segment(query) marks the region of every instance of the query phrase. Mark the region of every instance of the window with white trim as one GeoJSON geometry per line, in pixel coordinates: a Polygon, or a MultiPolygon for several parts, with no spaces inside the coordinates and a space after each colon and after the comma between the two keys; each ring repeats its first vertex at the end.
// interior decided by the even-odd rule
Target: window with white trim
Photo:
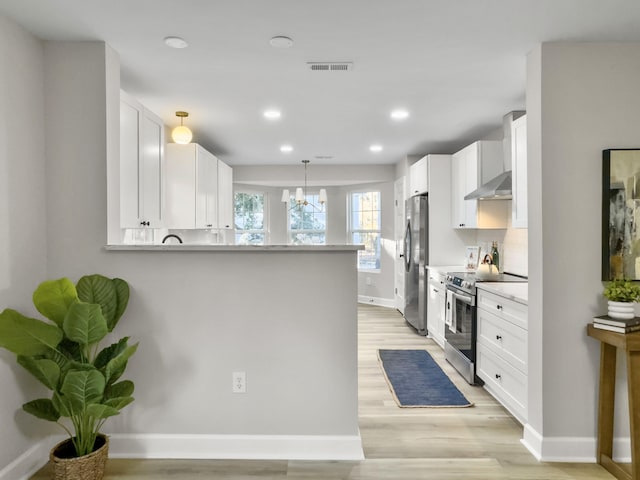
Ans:
{"type": "Polygon", "coordinates": [[[380,252],[381,224],[380,191],[367,191],[365,192],[351,192],[350,196],[349,235],[353,244],[363,244],[366,249],[358,251],[358,270],[380,270],[380,252]]]}
{"type": "Polygon", "coordinates": [[[239,245],[264,245],[266,242],[266,216],[265,205],[266,195],[262,192],[236,192],[234,196],[234,213],[235,235],[235,243],[239,245]]]}
{"type": "Polygon", "coordinates": [[[289,242],[292,244],[326,244],[326,229],[327,213],[324,205],[320,204],[319,193],[306,193],[304,202],[298,203],[292,195],[289,203],[290,207],[288,211],[288,226],[289,242]]]}

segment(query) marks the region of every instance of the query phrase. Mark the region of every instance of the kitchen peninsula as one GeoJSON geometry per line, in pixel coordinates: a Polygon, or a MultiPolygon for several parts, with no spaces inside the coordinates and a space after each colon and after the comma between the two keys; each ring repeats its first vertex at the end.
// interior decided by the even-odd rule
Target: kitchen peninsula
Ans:
{"type": "Polygon", "coordinates": [[[360,245],[332,245],[322,246],[270,245],[262,246],[173,244],[169,245],[112,245],[105,247],[103,273],[124,277],[131,285],[132,295],[128,313],[132,337],[140,341],[140,349],[130,368],[137,387],[136,401],[128,415],[112,423],[112,448],[114,455],[172,458],[249,458],[358,459],[363,457],[358,425],[357,380],[357,281],[356,258],[360,245]],[[246,373],[246,393],[233,393],[235,372],[246,373]]]}

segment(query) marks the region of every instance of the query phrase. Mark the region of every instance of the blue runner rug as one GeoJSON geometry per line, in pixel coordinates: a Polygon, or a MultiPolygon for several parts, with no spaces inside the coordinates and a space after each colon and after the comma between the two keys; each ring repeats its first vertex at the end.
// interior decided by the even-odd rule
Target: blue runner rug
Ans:
{"type": "Polygon", "coordinates": [[[434,360],[426,350],[388,350],[382,349],[377,351],[383,372],[396,401],[400,407],[468,407],[473,405],[463,395],[434,360]]]}

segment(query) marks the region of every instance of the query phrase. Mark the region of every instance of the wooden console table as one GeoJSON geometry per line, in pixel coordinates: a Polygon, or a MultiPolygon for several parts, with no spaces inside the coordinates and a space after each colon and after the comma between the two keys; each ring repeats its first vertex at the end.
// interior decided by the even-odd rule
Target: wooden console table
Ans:
{"type": "Polygon", "coordinates": [[[640,470],[637,463],[640,458],[640,441],[636,437],[640,432],[640,333],[623,334],[595,328],[592,323],[587,326],[587,334],[601,342],[600,376],[598,417],[597,462],[601,465],[618,479],[625,480],[640,480],[640,470]],[[630,474],[627,466],[623,466],[612,460],[616,366],[616,352],[618,348],[623,349],[626,355],[630,426],[631,455],[632,461],[630,474]]]}

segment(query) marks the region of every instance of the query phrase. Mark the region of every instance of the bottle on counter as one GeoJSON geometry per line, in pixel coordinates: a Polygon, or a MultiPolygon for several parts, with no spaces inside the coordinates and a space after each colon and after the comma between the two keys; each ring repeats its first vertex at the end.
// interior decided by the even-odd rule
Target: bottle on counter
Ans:
{"type": "Polygon", "coordinates": [[[500,271],[500,261],[498,249],[497,241],[493,241],[492,244],[491,254],[492,262],[495,266],[498,271],[500,271]]]}

